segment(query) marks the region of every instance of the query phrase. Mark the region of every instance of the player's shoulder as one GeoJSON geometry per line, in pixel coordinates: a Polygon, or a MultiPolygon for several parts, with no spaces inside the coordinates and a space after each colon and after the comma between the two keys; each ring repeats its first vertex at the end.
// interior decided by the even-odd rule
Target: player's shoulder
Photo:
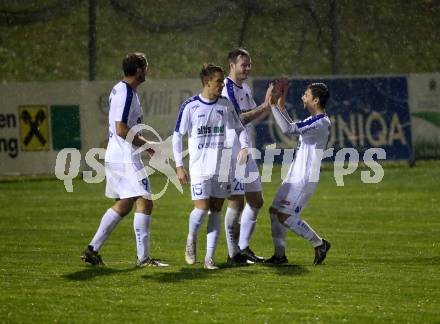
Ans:
{"type": "Polygon", "coordinates": [[[123,81],[121,81],[114,85],[114,86],[112,89],[111,93],[113,96],[118,95],[125,95],[130,92],[131,94],[132,90],[131,87],[126,83],[123,81]]]}
{"type": "Polygon", "coordinates": [[[235,83],[228,77],[227,76],[224,80],[224,84],[227,85],[232,85],[235,83]]]}
{"type": "Polygon", "coordinates": [[[185,109],[187,107],[192,105],[198,101],[199,101],[199,99],[198,95],[193,95],[195,96],[192,96],[186,100],[185,100],[181,106],[181,109],[185,109]]]}
{"type": "Polygon", "coordinates": [[[330,117],[326,114],[325,113],[321,120],[321,124],[322,123],[326,125],[331,125],[331,122],[330,117]]]}
{"type": "Polygon", "coordinates": [[[244,89],[244,85],[248,86],[247,85],[246,82],[244,82],[240,85],[234,82],[231,78],[227,77],[224,79],[224,83],[226,87],[226,88],[235,89],[233,90],[239,91],[244,89]]]}
{"type": "Polygon", "coordinates": [[[221,95],[218,97],[217,104],[220,105],[225,106],[229,108],[233,107],[231,102],[229,98],[225,96],[221,95]]]}
{"type": "Polygon", "coordinates": [[[221,103],[225,102],[230,103],[229,98],[223,95],[221,95],[218,97],[218,101],[221,103]]]}
{"type": "Polygon", "coordinates": [[[299,128],[307,127],[316,128],[324,126],[322,125],[327,125],[331,121],[330,120],[326,114],[318,114],[320,115],[310,116],[305,119],[301,121],[296,123],[299,128]]]}
{"type": "Polygon", "coordinates": [[[243,82],[242,84],[242,88],[247,91],[250,91],[250,87],[248,83],[247,82],[243,82]]]}
{"type": "Polygon", "coordinates": [[[316,123],[318,125],[328,125],[330,122],[330,120],[327,114],[323,113],[315,116],[313,116],[310,118],[310,122],[312,123],[316,123]]]}
{"type": "Polygon", "coordinates": [[[329,117],[326,114],[323,114],[315,116],[315,120],[316,128],[323,130],[326,130],[330,129],[331,126],[331,122],[329,117]]]}

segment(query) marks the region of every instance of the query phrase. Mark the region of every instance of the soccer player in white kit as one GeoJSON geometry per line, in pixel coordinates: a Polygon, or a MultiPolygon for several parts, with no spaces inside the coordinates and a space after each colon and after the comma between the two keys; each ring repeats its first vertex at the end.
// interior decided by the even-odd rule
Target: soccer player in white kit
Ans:
{"type": "MultiPolygon", "coordinates": [[[[231,196],[229,197],[228,206],[225,216],[225,231],[228,250],[228,264],[242,264],[248,262],[254,263],[265,261],[262,257],[257,256],[249,247],[250,241],[256,225],[258,212],[263,205],[263,201],[261,180],[255,160],[250,155],[246,164],[244,177],[245,175],[246,182],[236,178],[236,163],[234,163],[234,157],[236,157],[240,147],[237,138],[233,132],[227,131],[228,142],[232,147],[231,190],[231,196]],[[244,204],[244,197],[246,197],[246,204],[244,204]],[[238,222],[241,214],[241,223],[238,222]]],[[[270,107],[268,99],[268,95],[271,91],[271,87],[268,88],[265,102],[257,107],[248,84],[245,82],[251,70],[251,58],[249,52],[242,48],[237,48],[228,53],[228,59],[230,71],[229,75],[225,80],[225,87],[223,90],[222,95],[228,98],[233,105],[242,122],[246,127],[249,136],[254,133],[253,124],[265,118],[270,112],[270,107]]]]}
{"type": "MultiPolygon", "coordinates": [[[[106,187],[106,197],[117,199],[115,204],[104,213],[99,226],[92,240],[81,256],[84,261],[93,265],[104,265],[101,257],[98,252],[122,218],[130,212],[134,204],[136,204],[133,225],[136,238],[137,254],[136,267],[153,266],[169,266],[152,258],[149,253],[150,224],[153,205],[151,198],[150,185],[140,154],[135,151],[143,145],[150,143],[138,133],[130,132],[131,129],[142,122],[143,111],[136,90],[139,85],[144,82],[148,71],[148,63],[143,53],[128,53],[122,63],[125,78],[113,87],[109,99],[109,139],[105,157],[106,187]]],[[[149,154],[154,154],[154,150],[148,149],[149,154]]]]}
{"type": "Polygon", "coordinates": [[[240,149],[237,158],[240,164],[245,163],[248,156],[247,150],[249,142],[245,128],[241,123],[232,105],[227,98],[220,96],[223,88],[224,73],[221,67],[210,64],[205,64],[201,71],[200,75],[203,86],[202,92],[184,102],[180,109],[173,137],[173,150],[176,163],[176,170],[179,181],[185,185],[188,181],[188,174],[183,165],[182,156],[183,135],[188,134],[189,162],[189,173],[191,185],[191,193],[194,206],[189,218],[189,228],[185,253],[185,259],[188,264],[194,264],[196,260],[196,246],[197,236],[206,216],[210,211],[207,229],[207,244],[204,268],[211,270],[218,269],[213,260],[221,226],[221,210],[224,200],[230,194],[229,165],[221,168],[222,155],[226,152],[225,148],[226,129],[230,129],[236,132],[240,145],[240,149]]]}
{"type": "Polygon", "coordinates": [[[276,106],[274,101],[277,96],[271,96],[271,110],[278,125],[285,134],[299,135],[299,146],[294,160],[285,179],[278,190],[270,208],[271,226],[275,252],[271,258],[264,262],[268,264],[283,264],[288,262],[285,252],[285,242],[286,228],[309,241],[315,249],[315,257],[313,263],[317,265],[323,262],[330,247],[330,243],[316,234],[316,233],[300,216],[316,188],[319,178],[319,174],[322,156],[327,144],[331,126],[331,122],[325,111],[325,107],[329,96],[328,87],[323,83],[312,83],[307,88],[302,97],[304,108],[312,115],[301,122],[292,122],[284,107],[276,106]]]}

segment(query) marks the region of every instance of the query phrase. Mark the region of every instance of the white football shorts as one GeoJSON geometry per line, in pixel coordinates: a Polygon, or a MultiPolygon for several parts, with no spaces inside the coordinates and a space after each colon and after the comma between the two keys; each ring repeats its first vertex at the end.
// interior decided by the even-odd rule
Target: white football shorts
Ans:
{"type": "Polygon", "coordinates": [[[210,199],[210,197],[219,198],[225,198],[229,197],[231,191],[230,188],[230,182],[222,182],[218,181],[218,177],[216,176],[208,179],[194,178],[196,179],[191,178],[191,192],[192,200],[210,199]]]}
{"type": "Polygon", "coordinates": [[[262,188],[261,179],[256,161],[249,154],[249,158],[246,164],[243,175],[243,170],[244,166],[237,166],[237,162],[232,164],[231,173],[231,195],[243,195],[247,192],[261,192],[262,188]]]}
{"type": "Polygon", "coordinates": [[[272,207],[278,210],[279,212],[290,215],[295,215],[299,216],[302,211],[306,206],[316,188],[316,183],[311,183],[299,185],[294,183],[287,182],[283,182],[278,190],[272,203],[272,207]]]}
{"type": "Polygon", "coordinates": [[[106,184],[106,196],[110,198],[117,198],[122,199],[134,197],[142,197],[151,200],[151,190],[149,181],[142,161],[135,163],[121,163],[105,162],[106,184]]]}

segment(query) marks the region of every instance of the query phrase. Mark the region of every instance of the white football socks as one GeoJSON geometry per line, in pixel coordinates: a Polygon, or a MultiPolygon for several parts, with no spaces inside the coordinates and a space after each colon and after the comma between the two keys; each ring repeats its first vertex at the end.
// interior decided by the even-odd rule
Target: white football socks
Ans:
{"type": "Polygon", "coordinates": [[[190,242],[196,242],[198,233],[202,224],[203,224],[205,216],[207,215],[208,211],[209,210],[204,210],[196,208],[194,208],[190,214],[189,221],[189,229],[187,241],[190,242]]]}
{"type": "Polygon", "coordinates": [[[242,250],[248,247],[250,240],[255,228],[257,220],[257,216],[259,211],[260,210],[256,208],[252,208],[247,202],[242,212],[240,229],[239,248],[242,250]]]}
{"type": "Polygon", "coordinates": [[[314,247],[318,246],[322,244],[322,240],[306,222],[297,216],[292,215],[287,218],[284,222],[284,226],[285,226],[294,232],[298,235],[304,238],[309,241],[312,245],[314,247]]]}
{"type": "Polygon", "coordinates": [[[271,224],[271,229],[275,252],[274,251],[275,256],[280,257],[285,256],[285,251],[286,243],[285,239],[287,228],[280,223],[278,218],[276,214],[272,213],[270,214],[271,224]]]}
{"type": "Polygon", "coordinates": [[[150,228],[151,216],[141,213],[134,213],[133,226],[136,239],[137,253],[137,257],[139,261],[143,261],[149,257],[149,248],[150,232],[150,228]]]}
{"type": "Polygon", "coordinates": [[[209,260],[214,259],[215,250],[216,250],[217,243],[221,228],[221,211],[215,212],[211,211],[209,215],[209,218],[207,228],[207,242],[205,262],[209,262],[209,260]]]}
{"type": "Polygon", "coordinates": [[[101,248],[104,243],[108,238],[113,230],[116,226],[123,218],[115,211],[110,207],[104,214],[102,218],[99,226],[92,240],[89,245],[92,246],[94,251],[98,252],[101,248]]]}
{"type": "Polygon", "coordinates": [[[239,212],[235,209],[228,207],[226,211],[224,223],[225,227],[226,241],[227,243],[228,253],[231,258],[239,252],[239,248],[238,243],[236,238],[238,233],[240,229],[239,220],[239,212]]]}

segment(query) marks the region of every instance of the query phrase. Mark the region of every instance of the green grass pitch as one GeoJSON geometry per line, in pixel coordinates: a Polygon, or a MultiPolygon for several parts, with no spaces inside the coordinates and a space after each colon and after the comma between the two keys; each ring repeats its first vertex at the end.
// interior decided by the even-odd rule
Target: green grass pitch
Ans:
{"type": "MultiPolygon", "coordinates": [[[[152,256],[172,264],[168,269],[135,269],[135,245],[131,214],[118,226],[100,252],[108,267],[96,269],[83,263],[79,256],[94,234],[102,214],[113,202],[104,197],[104,184],[87,184],[80,180],[74,181],[74,193],[67,193],[61,181],[56,180],[0,182],[0,322],[72,322],[207,323],[290,323],[295,322],[348,323],[440,323],[440,162],[419,162],[416,167],[396,166],[386,168],[383,181],[378,184],[365,184],[360,181],[360,171],[345,177],[345,187],[337,187],[330,168],[323,171],[318,188],[302,215],[317,232],[333,244],[324,266],[312,266],[313,248],[305,241],[289,231],[287,245],[289,265],[277,267],[258,265],[236,268],[223,268],[217,271],[204,270],[201,262],[191,266],[186,264],[183,256],[188,223],[188,215],[192,207],[188,187],[182,195],[170,186],[165,196],[156,202],[153,215],[151,244],[152,256]]],[[[278,169],[272,177],[272,183],[264,183],[265,206],[260,213],[251,246],[259,254],[269,258],[273,252],[267,209],[280,182],[280,174],[278,169]]],[[[225,267],[226,247],[223,228],[215,260],[225,267]]],[[[205,225],[197,242],[199,260],[205,253],[205,225]]],[[[159,187],[164,178],[152,176],[153,186],[159,187]]]]}

